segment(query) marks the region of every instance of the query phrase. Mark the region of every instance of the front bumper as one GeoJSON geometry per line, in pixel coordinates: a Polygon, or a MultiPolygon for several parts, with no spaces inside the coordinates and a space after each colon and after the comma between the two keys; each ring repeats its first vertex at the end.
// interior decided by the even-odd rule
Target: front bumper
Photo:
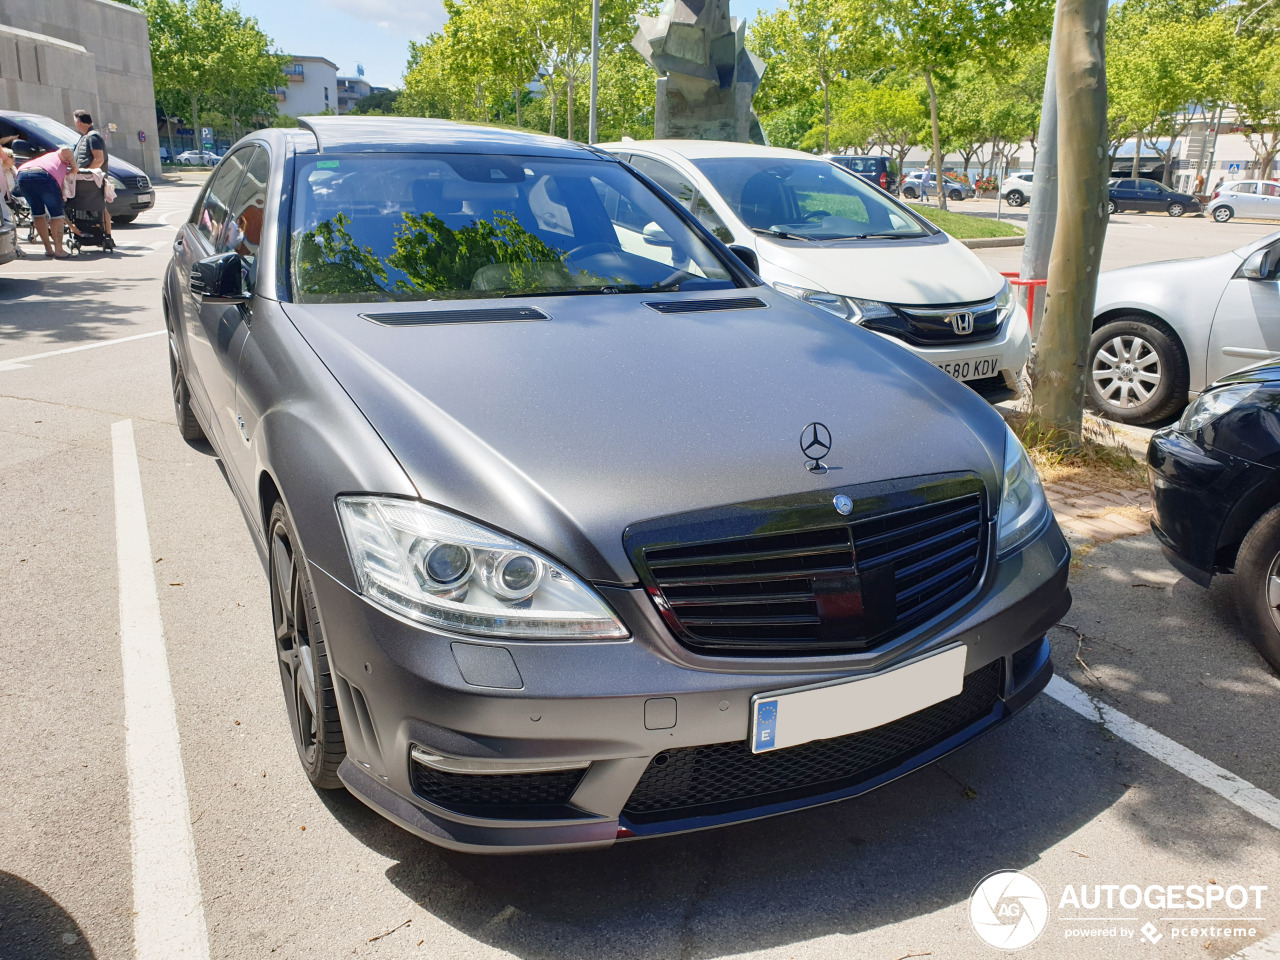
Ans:
{"type": "Polygon", "coordinates": [[[155,201],[155,195],[153,187],[143,190],[131,188],[117,191],[115,201],[108,205],[108,209],[113,218],[120,216],[135,216],[154,207],[155,201]]]}
{"type": "MultiPolygon", "coordinates": [[[[349,755],[338,772],[349,789],[371,807],[412,832],[445,847],[476,852],[531,851],[606,846],[620,839],[671,833],[744,821],[855,796],[931,762],[1010,717],[1046,685],[1052,671],[1043,635],[1070,607],[1067,579],[1069,549],[1052,520],[1039,537],[1003,563],[991,562],[976,594],[898,641],[861,654],[832,657],[707,657],[676,645],[654,606],[641,589],[599,588],[633,631],[632,640],[608,643],[487,642],[435,633],[384,613],[314,564],[311,569],[349,755]],[[871,673],[956,643],[966,646],[966,675],[994,677],[991,700],[949,727],[933,729],[905,751],[883,755],[837,785],[752,802],[652,816],[630,816],[626,809],[638,785],[660,756],[710,745],[739,750],[748,734],[753,694],[871,673]],[[466,776],[471,782],[536,765],[579,766],[568,800],[534,809],[519,805],[501,817],[465,804],[442,805],[423,796],[422,766],[410,757],[413,751],[492,771],[466,776]]],[[[510,777],[493,781],[499,795],[510,777]]]]}
{"type": "Polygon", "coordinates": [[[1018,391],[1018,375],[1030,358],[1031,344],[1030,327],[1025,309],[1018,304],[995,335],[986,340],[949,346],[920,346],[877,330],[873,332],[910,351],[922,359],[949,372],[959,367],[969,364],[964,381],[1001,377],[1010,390],[1018,391]],[[979,368],[976,362],[995,357],[994,369],[979,368]]]}
{"type": "Polygon", "coordinates": [[[1234,565],[1235,549],[1259,515],[1275,503],[1268,494],[1273,485],[1274,470],[1204,446],[1169,427],[1155,433],[1149,444],[1147,457],[1153,509],[1152,528],[1169,563],[1194,582],[1207,587],[1216,572],[1229,571],[1234,565]]]}

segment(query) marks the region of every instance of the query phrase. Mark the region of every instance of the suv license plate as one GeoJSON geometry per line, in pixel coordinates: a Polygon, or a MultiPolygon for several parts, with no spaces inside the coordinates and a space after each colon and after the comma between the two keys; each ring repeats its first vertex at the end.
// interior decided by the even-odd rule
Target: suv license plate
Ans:
{"type": "Polygon", "coordinates": [[[799,745],[810,741],[844,736],[886,724],[957,695],[962,692],[968,648],[961,644],[885,672],[849,680],[839,680],[805,688],[755,695],[752,699],[752,723],[750,740],[753,754],[799,745]]]}
{"type": "Polygon", "coordinates": [[[973,358],[935,364],[938,368],[959,380],[966,380],[993,377],[998,371],[999,357],[987,357],[973,358]]]}

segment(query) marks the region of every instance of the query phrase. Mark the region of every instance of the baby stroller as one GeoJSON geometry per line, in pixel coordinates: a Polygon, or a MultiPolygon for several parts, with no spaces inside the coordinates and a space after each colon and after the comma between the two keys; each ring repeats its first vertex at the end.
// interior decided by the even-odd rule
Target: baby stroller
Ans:
{"type": "Polygon", "coordinates": [[[78,174],[75,195],[64,203],[67,222],[67,241],[69,252],[73,255],[78,254],[84,246],[99,246],[106,254],[115,250],[114,240],[106,233],[103,224],[103,212],[106,205],[105,184],[100,185],[91,174],[78,174]]]}

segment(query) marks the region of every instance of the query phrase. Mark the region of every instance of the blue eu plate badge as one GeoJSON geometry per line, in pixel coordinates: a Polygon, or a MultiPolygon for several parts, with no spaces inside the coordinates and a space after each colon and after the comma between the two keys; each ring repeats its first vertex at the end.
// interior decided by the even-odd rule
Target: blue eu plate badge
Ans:
{"type": "Polygon", "coordinates": [[[775,745],[778,708],[778,700],[756,701],[755,730],[755,739],[753,751],[757,753],[773,749],[775,745]]]}

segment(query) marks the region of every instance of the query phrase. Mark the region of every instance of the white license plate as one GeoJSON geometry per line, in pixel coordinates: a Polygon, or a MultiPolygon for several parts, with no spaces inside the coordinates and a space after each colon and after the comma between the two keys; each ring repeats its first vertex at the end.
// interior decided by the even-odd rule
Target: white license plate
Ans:
{"type": "Polygon", "coordinates": [[[149,192],[147,193],[139,193],[134,203],[150,203],[153,199],[153,194],[149,192]]]}
{"type": "Polygon", "coordinates": [[[815,686],[753,696],[751,742],[753,754],[800,745],[810,741],[838,737],[881,726],[959,694],[963,687],[967,648],[962,644],[885,672],[851,680],[839,680],[815,686]]]}
{"type": "Polygon", "coordinates": [[[935,364],[938,368],[959,380],[966,380],[991,377],[998,372],[999,357],[992,356],[945,362],[935,364]]]}

